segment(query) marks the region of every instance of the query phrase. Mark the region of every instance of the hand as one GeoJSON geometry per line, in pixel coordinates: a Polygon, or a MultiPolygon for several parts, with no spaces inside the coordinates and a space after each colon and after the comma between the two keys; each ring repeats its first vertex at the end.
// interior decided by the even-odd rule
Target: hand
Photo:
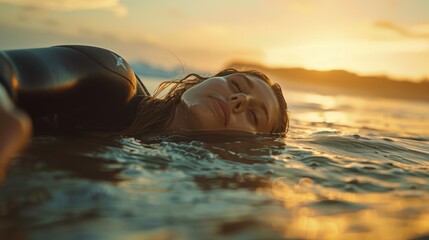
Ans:
{"type": "Polygon", "coordinates": [[[2,183],[5,177],[7,168],[9,164],[13,157],[27,145],[31,136],[32,130],[32,126],[31,121],[27,114],[15,108],[2,86],[0,84],[0,183],[2,183]]]}

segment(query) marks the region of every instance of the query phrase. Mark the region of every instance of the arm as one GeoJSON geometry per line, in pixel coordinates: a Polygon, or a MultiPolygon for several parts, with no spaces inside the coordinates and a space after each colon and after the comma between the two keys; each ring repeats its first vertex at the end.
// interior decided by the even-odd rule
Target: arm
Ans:
{"type": "Polygon", "coordinates": [[[31,135],[32,129],[31,122],[27,115],[23,112],[15,108],[6,91],[0,83],[0,184],[4,179],[7,167],[9,163],[13,156],[25,147],[28,143],[31,135]]]}
{"type": "Polygon", "coordinates": [[[6,169],[12,157],[26,146],[32,133],[32,124],[28,115],[34,120],[40,117],[54,114],[63,118],[65,125],[73,127],[85,126],[91,128],[108,128],[114,126],[122,116],[117,113],[131,102],[136,93],[145,95],[144,89],[137,84],[136,76],[128,63],[116,54],[107,50],[93,47],[81,46],[60,46],[48,48],[15,50],[0,52],[0,184],[5,175],[6,169]]]}
{"type": "Polygon", "coordinates": [[[126,61],[113,52],[100,48],[84,46],[60,46],[48,48],[17,50],[3,52],[0,56],[8,63],[9,69],[2,68],[10,84],[10,94],[18,107],[26,111],[33,119],[51,114],[59,114],[60,124],[68,128],[101,129],[111,128],[120,121],[118,114],[132,99],[140,89],[133,71],[126,61]]]}

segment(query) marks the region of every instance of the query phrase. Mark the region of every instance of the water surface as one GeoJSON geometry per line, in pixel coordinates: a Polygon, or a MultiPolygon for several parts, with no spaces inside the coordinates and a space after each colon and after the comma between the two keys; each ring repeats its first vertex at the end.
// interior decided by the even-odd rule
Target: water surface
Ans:
{"type": "Polygon", "coordinates": [[[285,139],[277,136],[228,137],[215,135],[194,137],[178,136],[161,136],[157,139],[73,137],[67,136],[38,136],[33,139],[31,147],[17,158],[0,190],[0,233],[10,239],[211,239],[410,239],[429,236],[429,108],[429,103],[382,99],[366,99],[357,97],[314,94],[287,89],[285,93],[289,103],[292,121],[290,131],[285,139]]]}

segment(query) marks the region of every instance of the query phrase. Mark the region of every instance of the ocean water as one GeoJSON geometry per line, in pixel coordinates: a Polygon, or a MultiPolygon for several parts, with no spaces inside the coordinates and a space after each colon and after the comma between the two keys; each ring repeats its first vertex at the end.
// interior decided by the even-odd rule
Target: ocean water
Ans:
{"type": "MultiPolygon", "coordinates": [[[[36,136],[29,149],[16,158],[6,180],[0,187],[0,239],[7,239],[410,239],[428,239],[429,233],[429,103],[400,100],[364,98],[354,96],[328,95],[299,91],[283,86],[290,109],[291,126],[286,138],[266,136],[165,136],[149,140],[119,137],[107,138],[59,136],[36,136]]],[[[152,80],[148,85],[152,90],[158,81],[152,80]]]]}

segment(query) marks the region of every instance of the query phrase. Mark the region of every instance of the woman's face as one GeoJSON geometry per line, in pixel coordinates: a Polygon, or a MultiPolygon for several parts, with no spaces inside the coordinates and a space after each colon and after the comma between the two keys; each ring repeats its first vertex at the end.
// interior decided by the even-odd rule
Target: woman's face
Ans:
{"type": "Polygon", "coordinates": [[[273,91],[269,85],[258,77],[252,75],[239,73],[235,73],[221,77],[212,77],[196,85],[185,91],[181,97],[181,101],[180,105],[176,110],[175,116],[171,126],[173,129],[192,130],[231,130],[251,132],[272,132],[275,124],[279,118],[279,104],[273,91]]]}

